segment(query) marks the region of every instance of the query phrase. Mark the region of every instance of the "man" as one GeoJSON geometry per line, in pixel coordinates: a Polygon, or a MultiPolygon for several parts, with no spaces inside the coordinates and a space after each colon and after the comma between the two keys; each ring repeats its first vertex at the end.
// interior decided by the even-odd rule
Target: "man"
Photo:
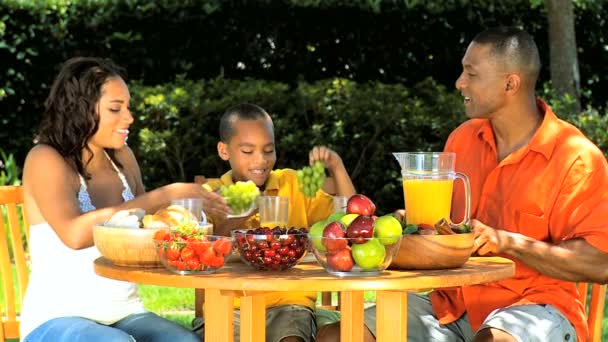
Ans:
{"type": "MultiPolygon", "coordinates": [[[[575,286],[578,281],[604,283],[608,282],[608,208],[608,165],[600,150],[572,125],[558,119],[546,103],[535,97],[535,86],[540,68],[538,49],[531,36],[518,28],[494,28],[478,34],[469,45],[462,61],[463,71],[455,83],[464,98],[464,104],[469,120],[452,132],[445,147],[446,151],[456,152],[456,170],[468,175],[471,182],[472,194],[471,225],[475,233],[474,251],[481,256],[496,255],[512,259],[516,264],[516,274],[512,278],[492,283],[433,291],[427,296],[410,294],[408,298],[408,341],[570,341],[587,339],[584,309],[575,286]]],[[[366,323],[373,334],[375,329],[375,307],[366,312],[366,323]]],[[[457,222],[463,214],[463,203],[453,203],[452,218],[457,222]]],[[[461,189],[456,187],[454,198],[461,198],[461,189]]]]}

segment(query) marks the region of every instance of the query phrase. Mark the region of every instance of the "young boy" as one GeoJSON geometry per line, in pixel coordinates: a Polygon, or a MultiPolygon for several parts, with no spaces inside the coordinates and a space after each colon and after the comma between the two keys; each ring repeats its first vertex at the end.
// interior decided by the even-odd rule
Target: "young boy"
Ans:
{"type": "MultiPolygon", "coordinates": [[[[273,123],[269,114],[259,106],[251,104],[240,104],[227,110],[222,117],[220,123],[220,140],[217,146],[219,157],[230,163],[231,169],[220,178],[206,183],[205,187],[211,191],[215,191],[220,187],[238,181],[252,180],[264,195],[285,196],[289,198],[289,216],[288,227],[308,227],[319,220],[326,219],[333,211],[333,195],[352,196],[356,191],[339,155],[327,147],[316,146],[309,153],[309,164],[319,161],[323,161],[330,174],[323,187],[314,198],[306,198],[299,188],[295,170],[289,169],[281,169],[273,170],[276,160],[275,144],[273,123]]],[[[278,342],[313,341],[316,331],[314,311],[317,292],[270,293],[266,295],[267,312],[266,317],[266,341],[278,342]]],[[[252,219],[228,220],[213,212],[209,212],[214,224],[215,235],[229,235],[231,229],[249,227],[260,223],[252,219]]],[[[235,315],[235,341],[239,341],[238,311],[235,315]]]]}

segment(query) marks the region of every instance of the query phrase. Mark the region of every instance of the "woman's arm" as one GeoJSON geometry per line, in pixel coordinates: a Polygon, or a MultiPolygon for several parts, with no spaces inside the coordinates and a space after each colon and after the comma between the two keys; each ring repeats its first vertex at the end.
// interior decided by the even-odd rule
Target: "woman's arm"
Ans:
{"type": "MultiPolygon", "coordinates": [[[[30,222],[37,223],[45,221],[53,228],[61,240],[69,247],[75,249],[82,249],[93,245],[92,228],[96,223],[106,221],[115,213],[120,210],[134,208],[141,208],[150,213],[168,205],[173,199],[202,197],[204,205],[212,205],[218,210],[222,210],[221,206],[222,202],[220,196],[206,191],[199,185],[191,183],[174,183],[146,193],[141,192],[143,185],[136,185],[137,196],[131,201],[81,214],[77,197],[79,185],[77,174],[54,149],[48,146],[41,145],[34,148],[28,155],[25,162],[23,178],[30,222]]],[[[225,213],[229,210],[224,206],[225,213]]]]}

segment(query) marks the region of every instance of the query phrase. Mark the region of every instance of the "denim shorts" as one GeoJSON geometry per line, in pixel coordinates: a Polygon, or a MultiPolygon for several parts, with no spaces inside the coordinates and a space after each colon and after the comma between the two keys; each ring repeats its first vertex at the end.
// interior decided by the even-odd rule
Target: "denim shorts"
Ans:
{"type": "MultiPolygon", "coordinates": [[[[572,325],[559,310],[550,305],[519,305],[510,307],[498,309],[492,312],[483,323],[480,329],[493,328],[507,332],[519,342],[577,341],[575,330],[572,325]]],[[[434,314],[428,295],[408,293],[408,342],[421,342],[434,341],[447,342],[460,341],[465,342],[473,340],[476,332],[471,329],[470,323],[466,314],[456,321],[445,325],[440,324],[434,314]]],[[[376,306],[365,309],[365,323],[375,337],[376,333],[376,306]]]]}

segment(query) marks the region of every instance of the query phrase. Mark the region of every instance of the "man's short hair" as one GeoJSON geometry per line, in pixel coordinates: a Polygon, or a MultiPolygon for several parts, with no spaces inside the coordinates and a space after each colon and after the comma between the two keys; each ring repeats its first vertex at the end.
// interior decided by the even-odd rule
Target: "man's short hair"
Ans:
{"type": "Polygon", "coordinates": [[[220,120],[219,132],[221,141],[227,144],[236,133],[234,126],[234,123],[238,120],[253,120],[266,119],[272,122],[270,115],[262,108],[254,104],[244,103],[229,108],[222,116],[220,120]]]}
{"type": "Polygon", "coordinates": [[[491,51],[492,55],[501,61],[505,65],[507,69],[520,71],[530,81],[534,84],[538,78],[541,66],[538,48],[532,36],[522,29],[514,27],[497,27],[488,29],[478,34],[474,37],[473,42],[481,44],[488,44],[492,46],[491,51]]]}

